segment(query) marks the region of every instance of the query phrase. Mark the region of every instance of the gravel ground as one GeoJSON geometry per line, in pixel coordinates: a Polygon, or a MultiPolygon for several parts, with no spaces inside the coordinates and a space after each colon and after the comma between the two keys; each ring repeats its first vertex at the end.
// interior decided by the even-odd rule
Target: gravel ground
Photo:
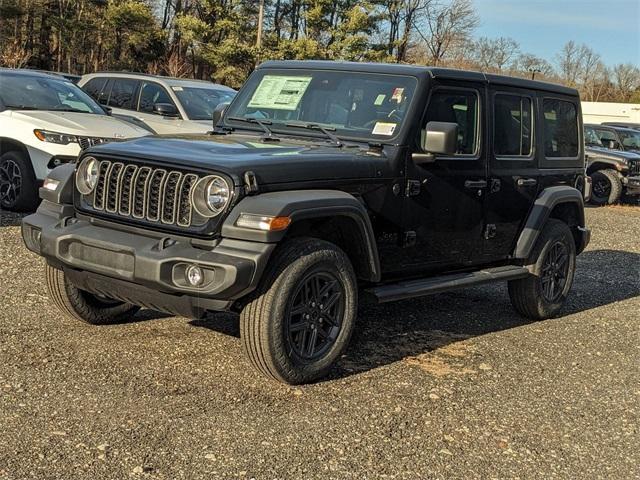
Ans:
{"type": "Polygon", "coordinates": [[[358,333],[346,355],[327,381],[300,388],[282,387],[255,374],[242,354],[236,317],[224,314],[193,322],[145,310],[130,324],[101,327],[86,326],[61,316],[49,302],[43,282],[41,260],[22,246],[18,216],[0,211],[0,479],[69,479],[359,478],[640,478],[640,244],[640,208],[611,206],[586,212],[594,236],[588,250],[579,257],[576,283],[562,318],[532,324],[512,312],[503,284],[376,307],[362,306],[358,333]]]}

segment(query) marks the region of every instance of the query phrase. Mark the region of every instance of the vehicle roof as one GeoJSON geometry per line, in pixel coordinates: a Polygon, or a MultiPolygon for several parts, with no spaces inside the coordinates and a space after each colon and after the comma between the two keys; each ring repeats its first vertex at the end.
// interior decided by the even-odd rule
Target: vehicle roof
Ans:
{"type": "Polygon", "coordinates": [[[19,75],[30,76],[35,77],[54,78],[60,80],[62,74],[51,72],[47,72],[35,70],[27,69],[13,69],[0,67],[0,75],[4,74],[19,75]]]}
{"type": "Polygon", "coordinates": [[[299,68],[348,71],[388,74],[407,75],[421,77],[476,81],[494,85],[511,86],[535,90],[539,90],[578,97],[578,90],[552,83],[494,74],[448,68],[401,64],[354,62],[336,61],[302,60],[270,60],[262,63],[257,69],[268,68],[299,68]]]}
{"type": "Polygon", "coordinates": [[[619,126],[615,125],[597,124],[586,124],[583,126],[588,127],[590,127],[608,130],[611,130],[619,132],[619,131],[637,134],[639,130],[632,128],[619,126]]]}
{"type": "Polygon", "coordinates": [[[152,79],[167,86],[207,87],[223,90],[236,91],[229,87],[206,80],[180,78],[164,76],[133,72],[111,71],[102,71],[88,74],[83,77],[89,78],[100,77],[112,77],[138,79],[152,79]]]}

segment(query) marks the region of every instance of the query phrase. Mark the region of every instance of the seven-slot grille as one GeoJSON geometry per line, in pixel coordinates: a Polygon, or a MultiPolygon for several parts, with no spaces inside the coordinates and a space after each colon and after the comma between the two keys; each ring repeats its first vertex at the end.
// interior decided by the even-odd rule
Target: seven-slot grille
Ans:
{"type": "Polygon", "coordinates": [[[153,168],[104,160],[99,163],[99,177],[93,193],[93,209],[120,216],[153,222],[187,227],[191,226],[192,218],[191,192],[200,178],[195,174],[157,168],[153,168]]]}
{"type": "Polygon", "coordinates": [[[629,174],[634,175],[640,175],[640,160],[636,160],[634,161],[630,161],[629,164],[629,174]]]}

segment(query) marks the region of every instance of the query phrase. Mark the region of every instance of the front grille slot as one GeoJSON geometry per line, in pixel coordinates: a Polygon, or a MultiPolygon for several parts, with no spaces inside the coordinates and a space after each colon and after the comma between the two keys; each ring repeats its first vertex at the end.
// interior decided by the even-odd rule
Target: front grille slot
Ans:
{"type": "Polygon", "coordinates": [[[640,161],[637,160],[635,161],[630,162],[629,167],[629,173],[633,175],[640,175],[640,161]]]}
{"type": "Polygon", "coordinates": [[[149,167],[140,167],[134,164],[127,164],[102,160],[98,166],[99,177],[93,196],[93,210],[100,211],[126,218],[145,220],[150,222],[185,227],[191,227],[193,217],[191,195],[199,177],[195,174],[149,167]]]}

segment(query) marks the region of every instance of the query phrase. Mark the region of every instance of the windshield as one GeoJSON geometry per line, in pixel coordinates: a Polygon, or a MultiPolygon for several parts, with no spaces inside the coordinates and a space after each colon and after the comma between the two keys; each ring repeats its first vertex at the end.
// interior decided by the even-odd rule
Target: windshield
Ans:
{"type": "Polygon", "coordinates": [[[604,146],[601,141],[594,129],[590,128],[585,128],[585,141],[586,145],[591,146],[595,146],[604,147],[604,146]]]}
{"type": "Polygon", "coordinates": [[[619,130],[618,133],[622,141],[623,146],[625,150],[636,150],[640,149],[640,131],[636,132],[637,131],[625,130],[619,130]]]}
{"type": "Polygon", "coordinates": [[[24,75],[0,74],[0,100],[5,107],[10,109],[23,110],[69,111],[105,115],[104,110],[90,97],[74,84],[63,78],[24,75]]]}
{"type": "Polygon", "coordinates": [[[241,125],[238,121],[231,120],[230,117],[246,117],[270,121],[270,129],[297,133],[301,131],[292,124],[319,125],[334,132],[338,136],[361,139],[389,140],[396,135],[405,117],[418,81],[413,77],[404,76],[340,71],[315,70],[260,70],[251,76],[226,114],[225,119],[228,124],[241,125]]]}
{"type": "Polygon", "coordinates": [[[172,89],[178,98],[187,115],[189,120],[212,120],[212,114],[217,105],[230,102],[234,97],[236,92],[229,90],[225,90],[203,87],[193,87],[171,86],[172,89]]]}

